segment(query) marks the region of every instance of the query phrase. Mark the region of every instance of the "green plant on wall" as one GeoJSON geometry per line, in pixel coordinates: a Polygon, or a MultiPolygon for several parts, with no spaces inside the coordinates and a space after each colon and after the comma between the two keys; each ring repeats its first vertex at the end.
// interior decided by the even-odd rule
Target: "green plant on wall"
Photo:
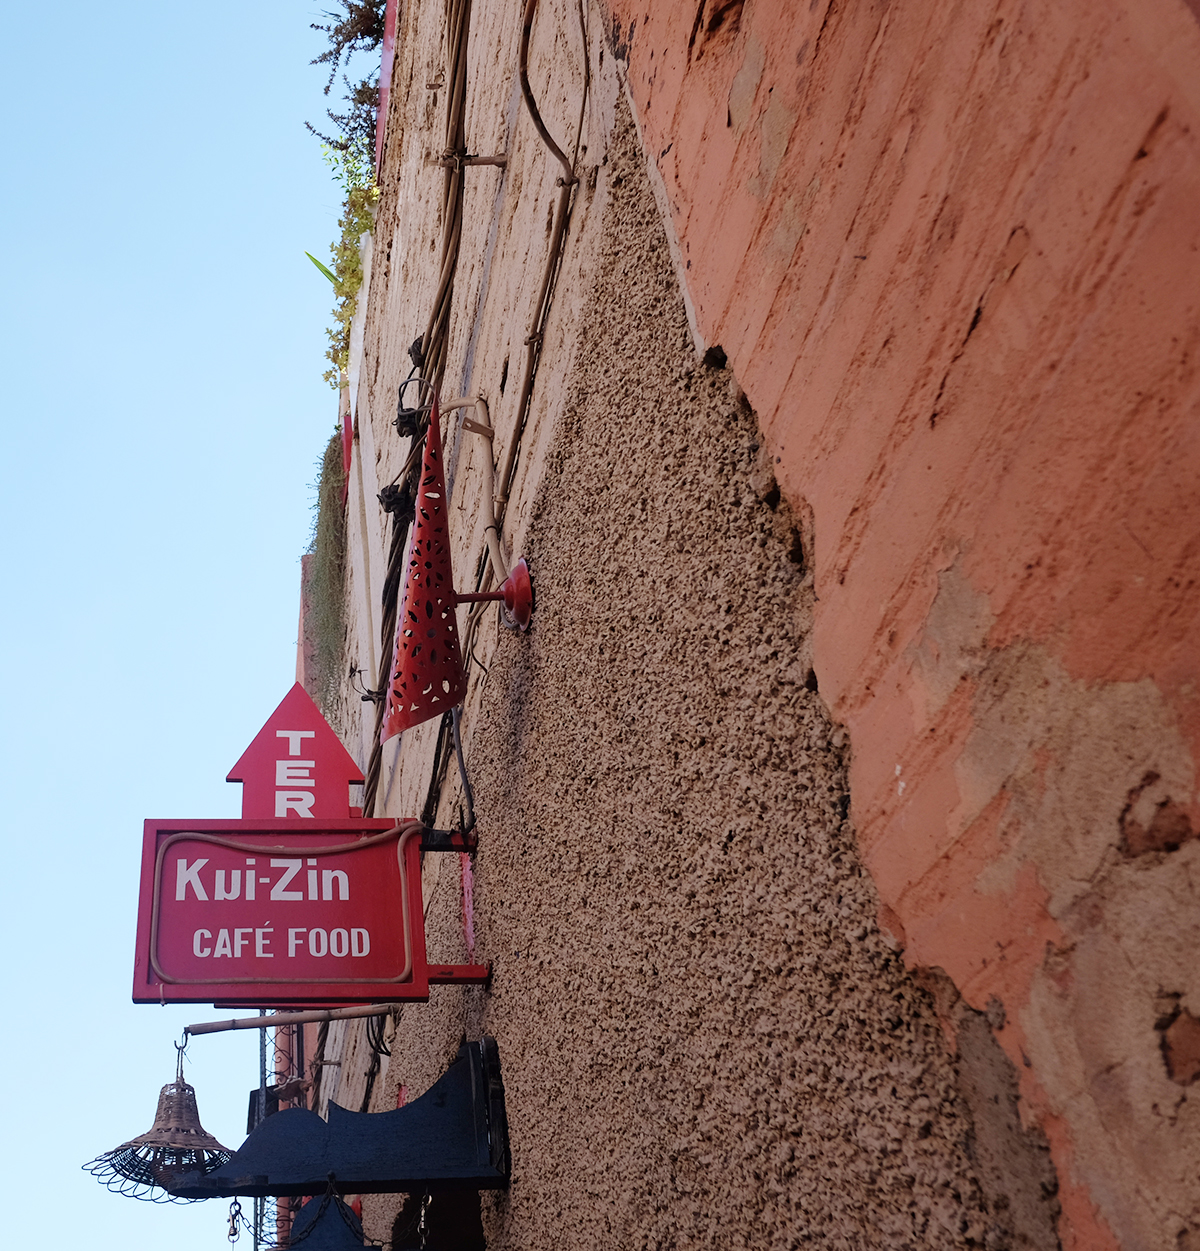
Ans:
{"type": "Polygon", "coordinates": [[[335,275],[315,257],[310,253],[306,251],[305,254],[316,267],[331,283],[336,285],[337,280],[335,275]]]}
{"type": "Polygon", "coordinates": [[[336,389],[339,385],[339,377],[348,370],[350,331],[363,278],[361,250],[361,236],[372,231],[379,192],[373,181],[373,172],[360,154],[351,148],[341,149],[324,144],[321,151],[346,195],[339,223],[340,234],[332,246],[331,266],[327,267],[309,253],[309,258],[333,284],[335,296],[334,323],[327,331],[329,346],[325,354],[331,365],[322,377],[336,389]]]}
{"type": "MultiPolygon", "coordinates": [[[[331,264],[327,267],[309,252],[309,258],[335,286],[334,322],[327,332],[330,344],[326,354],[330,367],[323,376],[336,389],[348,367],[350,327],[363,277],[360,249],[361,236],[373,229],[378,192],[374,184],[374,149],[378,91],[378,71],[356,83],[343,74],[347,108],[344,114],[329,110],[327,115],[337,130],[331,137],[305,122],[308,131],[322,140],[322,153],[344,193],[343,210],[339,222],[339,238],[333,243],[331,264]]],[[[324,91],[328,96],[339,69],[356,54],[373,54],[384,40],[386,0],[337,0],[338,7],[323,14],[327,20],[311,27],[328,35],[329,48],[311,63],[330,67],[324,91]]]]}
{"type": "Polygon", "coordinates": [[[312,667],[310,692],[326,714],[330,713],[340,685],[344,632],[344,578],[346,529],[342,498],[344,481],[342,438],[339,430],[330,439],[324,452],[315,486],[317,498],[304,580],[305,617],[304,630],[312,667]]]}

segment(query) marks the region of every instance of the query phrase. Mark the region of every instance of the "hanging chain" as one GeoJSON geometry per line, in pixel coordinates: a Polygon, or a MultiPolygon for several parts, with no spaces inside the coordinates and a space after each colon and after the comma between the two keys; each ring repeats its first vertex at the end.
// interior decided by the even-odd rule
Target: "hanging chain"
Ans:
{"type": "MultiPolygon", "coordinates": [[[[301,1234],[290,1236],[281,1243],[260,1236],[259,1251],[281,1251],[298,1246],[321,1228],[320,1223],[330,1206],[335,1206],[342,1220],[360,1242],[363,1236],[361,1224],[353,1211],[336,1192],[331,1181],[312,1219],[301,1234]]],[[[228,1239],[232,1245],[242,1229],[251,1234],[255,1232],[253,1223],[244,1215],[239,1202],[235,1199],[230,1206],[228,1239]]],[[[265,1204],[264,1199],[257,1202],[265,1204]]]]}
{"type": "Polygon", "coordinates": [[[427,1217],[428,1209],[431,1203],[431,1197],[427,1192],[422,1198],[419,1214],[418,1223],[419,1245],[422,1249],[426,1248],[428,1231],[428,1222],[427,1217]]]}

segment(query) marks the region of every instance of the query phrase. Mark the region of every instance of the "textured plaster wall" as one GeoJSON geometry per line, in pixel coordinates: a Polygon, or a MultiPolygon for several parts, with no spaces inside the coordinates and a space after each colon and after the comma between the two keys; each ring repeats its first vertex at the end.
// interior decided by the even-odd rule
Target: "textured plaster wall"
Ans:
{"type": "Polygon", "coordinates": [[[941,970],[991,1025],[1021,1075],[1025,1114],[1049,1134],[1061,1182],[1063,1245],[1082,1248],[1195,1246],[1200,1239],[1200,1111],[1192,1094],[1200,1004],[1197,846],[1197,531],[1200,518],[1200,26],[1179,0],[1084,3],[811,3],[609,0],[612,43],[628,64],[629,93],[666,213],[698,338],[721,346],[757,412],[785,499],[813,519],[815,587],[812,653],[822,696],[849,733],[851,811],[885,924],[912,966],[941,970]]]}
{"type": "MultiPolygon", "coordinates": [[[[494,962],[491,989],[435,988],[430,1004],[405,1007],[372,1107],[393,1107],[402,1084],[411,1098],[436,1080],[464,1033],[499,1039],[515,1168],[509,1193],[485,1198],[477,1217],[463,1198],[434,1198],[430,1236],[471,1221],[491,1249],[710,1247],[1054,1248],[1055,1178],[1044,1147],[1020,1128],[1014,1072],[980,1017],[939,984],[944,1016],[963,1022],[955,1047],[940,1025],[933,997],[909,975],[876,923],[877,902],[846,817],[845,734],[830,721],[807,660],[814,591],[803,526],[780,499],[755,422],[729,371],[698,363],[641,154],[623,105],[597,177],[608,189],[582,313],[570,330],[579,340],[525,532],[540,603],[530,636],[489,632],[483,675],[469,705],[467,752],[477,796],[480,848],[474,860],[475,956],[494,962]]],[[[466,956],[459,864],[443,857],[427,878],[429,947],[449,958],[466,956]]],[[[363,1201],[368,1233],[404,1247],[414,1207],[384,1195],[363,1201]]],[[[453,777],[444,791],[439,823],[452,822],[461,800],[453,777]]]]}
{"type": "MultiPolygon", "coordinates": [[[[813,537],[809,517],[782,502],[760,430],[730,371],[697,361],[670,252],[597,8],[589,11],[591,78],[575,207],[504,531],[506,548],[532,557],[540,602],[527,639],[490,625],[480,634],[464,723],[481,824],[473,877],[475,951],[467,952],[462,865],[456,856],[425,858],[430,956],[492,960],[491,989],[434,988],[430,1004],[405,1007],[384,1058],[374,1057],[361,1022],[329,1026],[318,1101],[379,1110],[422,1094],[442,1072],[463,1034],[495,1033],[504,1065],[514,1162],[512,1190],[474,1205],[435,1199],[432,1232],[446,1245],[508,1247],[1019,1247],[1054,1248],[1057,1180],[1041,1137],[1023,1129],[1014,1071],[986,1024],[943,977],[913,979],[876,923],[878,904],[847,821],[846,732],[831,722],[812,673],[813,537]]],[[[388,424],[436,271],[441,26],[436,5],[402,13],[380,206],[352,368],[357,435],[348,495],[347,667],[373,668],[388,522],[374,495],[401,470],[409,446],[388,424]]],[[[516,34],[511,7],[478,4],[473,17],[467,135],[473,151],[506,151],[507,170],[477,170],[468,182],[463,251],[452,314],[449,386],[485,395],[500,438],[513,427],[513,379],[546,243],[545,219],[555,177],[513,95],[516,34]]],[[[572,136],[584,84],[574,11],[548,2],[540,8],[532,56],[534,85],[553,133],[572,136]]],[[[481,556],[482,442],[446,421],[454,560],[461,586],[481,556]]],[[[387,746],[383,811],[419,812],[430,786],[434,727],[422,727],[387,746]]],[[[394,1250],[414,1243],[411,1202],[368,1196],[367,1231],[394,1250]]],[[[371,713],[348,683],[337,718],[344,740],[365,760],[371,713]]],[[[442,793],[438,823],[454,822],[462,800],[452,771],[442,793]]]]}
{"type": "MultiPolygon", "coordinates": [[[[582,176],[504,531],[507,550],[533,557],[540,607],[533,635],[481,634],[465,725],[481,820],[474,884],[476,956],[496,962],[492,991],[443,988],[403,1013],[390,1061],[374,1062],[361,1024],[331,1027],[320,1098],[380,1109],[433,1083],[465,1032],[500,1037],[517,1165],[511,1194],[468,1214],[492,1246],[1037,1246],[1084,1248],[1194,1248],[1200,1240],[1194,1081],[1200,1072],[1195,746],[1198,240],[1196,130],[1200,34],[1183,5],[740,4],[588,8],[591,85],[581,138],[582,176]],[[626,70],[641,154],[624,115],[614,49],[626,70]],[[696,343],[723,346],[730,368],[699,364],[696,343]]],[[[402,10],[370,285],[356,327],[346,663],[374,673],[387,522],[374,498],[409,453],[388,422],[436,281],[443,55],[437,5],[402,10]]],[[[514,87],[518,10],[479,2],[473,14],[467,143],[509,161],[470,172],[447,388],[486,396],[499,437],[506,438],[558,172],[535,139],[514,87]]],[[[551,132],[573,137],[583,88],[581,40],[572,6],[543,0],[530,63],[551,132]]],[[[484,547],[478,503],[486,444],[446,423],[456,569],[468,581],[484,547]]],[[[455,857],[428,858],[425,883],[432,957],[464,957],[462,869],[455,857]]],[[[418,813],[429,791],[435,733],[427,725],[386,748],[384,811],[418,813]]],[[[362,759],[370,748],[370,711],[347,686],[339,728],[362,759]]],[[[369,1230],[405,1246],[394,1202],[367,1200],[369,1230]]],[[[438,819],[453,822],[460,797],[451,774],[438,819]]]]}

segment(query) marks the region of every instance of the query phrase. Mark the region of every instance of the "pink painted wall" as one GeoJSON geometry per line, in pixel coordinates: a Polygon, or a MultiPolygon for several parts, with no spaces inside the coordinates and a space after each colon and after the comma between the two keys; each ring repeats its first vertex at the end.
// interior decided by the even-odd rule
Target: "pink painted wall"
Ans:
{"type": "Polygon", "coordinates": [[[852,817],[880,898],[880,918],[915,966],[944,968],[970,1003],[1003,1022],[996,1034],[1022,1075],[1025,1115],[1049,1135],[1060,1178],[1066,1248],[1200,1246],[1200,1116],[1167,1044],[1200,1010],[1200,854],[1196,764],[1200,733],[1200,26],[1183,0],[945,3],[611,0],[613,49],[624,59],[645,149],[661,175],[698,331],[722,348],[759,417],[785,497],[811,515],[817,608],[813,652],[821,693],[851,734],[852,817]]]}

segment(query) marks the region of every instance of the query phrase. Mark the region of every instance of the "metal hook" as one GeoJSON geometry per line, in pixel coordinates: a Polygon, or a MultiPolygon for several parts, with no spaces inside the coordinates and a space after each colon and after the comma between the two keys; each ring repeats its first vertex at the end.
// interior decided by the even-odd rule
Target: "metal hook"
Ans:
{"type": "Polygon", "coordinates": [[[349,674],[351,689],[359,694],[362,702],[378,703],[383,701],[384,697],[382,693],[366,686],[360,676],[367,671],[357,667],[351,667],[349,674]]]}

